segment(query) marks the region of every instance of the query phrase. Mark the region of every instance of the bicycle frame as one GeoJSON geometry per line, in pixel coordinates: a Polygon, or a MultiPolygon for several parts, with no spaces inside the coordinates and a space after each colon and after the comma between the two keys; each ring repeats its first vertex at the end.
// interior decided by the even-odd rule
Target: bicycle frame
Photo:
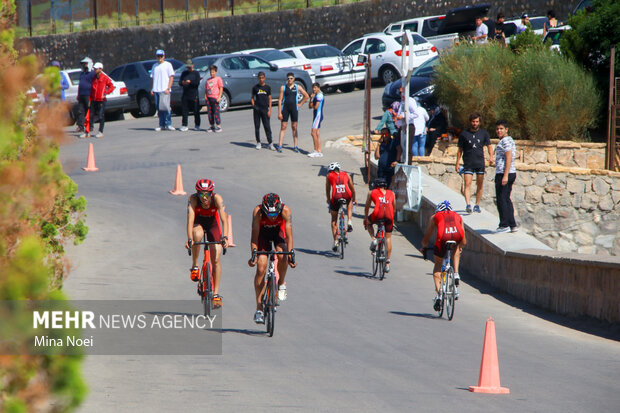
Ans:
{"type": "Polygon", "coordinates": [[[340,251],[340,258],[343,259],[344,257],[344,246],[348,243],[346,225],[347,210],[347,206],[346,201],[339,201],[340,205],[338,213],[338,231],[339,231],[338,235],[340,251]]]}
{"type": "Polygon", "coordinates": [[[205,316],[211,315],[213,296],[213,278],[212,267],[210,257],[209,245],[222,245],[223,249],[222,254],[226,255],[226,249],[224,246],[225,241],[223,240],[216,242],[207,241],[206,232],[203,236],[203,241],[193,243],[188,250],[188,255],[191,255],[191,249],[192,245],[204,245],[204,254],[202,267],[199,281],[197,287],[197,292],[201,299],[205,316]]]}
{"type": "Polygon", "coordinates": [[[385,237],[385,225],[383,220],[380,220],[377,224],[377,229],[375,237],[377,241],[377,245],[374,253],[373,254],[373,276],[377,275],[377,271],[380,280],[383,280],[385,275],[385,268],[387,257],[387,247],[385,237]]]}
{"type": "Polygon", "coordinates": [[[441,305],[439,313],[439,317],[443,316],[444,307],[446,309],[448,320],[452,320],[454,312],[455,297],[456,293],[454,277],[454,269],[452,265],[452,252],[456,247],[457,245],[455,241],[446,241],[446,254],[442,262],[440,291],[441,305]]]}

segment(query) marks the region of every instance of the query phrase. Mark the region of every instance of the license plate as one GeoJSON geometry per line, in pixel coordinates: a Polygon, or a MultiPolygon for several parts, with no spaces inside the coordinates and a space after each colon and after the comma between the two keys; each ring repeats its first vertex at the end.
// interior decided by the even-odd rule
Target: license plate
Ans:
{"type": "Polygon", "coordinates": [[[417,56],[421,56],[430,54],[428,50],[423,50],[421,51],[416,51],[415,54],[417,56]]]}

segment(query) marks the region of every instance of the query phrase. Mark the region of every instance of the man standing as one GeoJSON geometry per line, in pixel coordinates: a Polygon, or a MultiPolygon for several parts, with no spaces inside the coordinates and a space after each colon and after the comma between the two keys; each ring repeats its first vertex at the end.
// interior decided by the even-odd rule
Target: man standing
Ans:
{"type": "Polygon", "coordinates": [[[155,104],[158,110],[159,124],[155,131],[159,132],[163,129],[172,130],[176,130],[171,125],[170,100],[170,95],[174,77],[174,70],[171,64],[165,60],[165,52],[160,49],[156,51],[157,62],[153,65],[151,73],[152,81],[152,89],[151,93],[155,98],[155,104]]]}
{"type": "Polygon", "coordinates": [[[77,123],[80,133],[79,138],[88,138],[90,129],[88,125],[85,124],[85,119],[90,107],[90,97],[93,79],[95,72],[91,69],[92,61],[89,57],[85,57],[81,62],[82,71],[80,74],[77,98],[78,106],[77,119],[77,123]]]}
{"type": "Polygon", "coordinates": [[[198,88],[201,80],[199,73],[193,70],[194,66],[192,61],[190,58],[186,63],[186,70],[181,73],[179,84],[183,89],[181,100],[182,112],[182,125],[179,131],[183,132],[188,130],[188,119],[189,111],[192,110],[194,115],[195,130],[200,130],[201,119],[200,118],[200,106],[198,98],[198,88]]]}
{"type": "Polygon", "coordinates": [[[517,27],[516,34],[519,34],[523,32],[529,27],[531,27],[531,25],[529,21],[529,16],[527,13],[523,13],[521,17],[521,22],[517,23],[517,27]]]}
{"type": "Polygon", "coordinates": [[[279,143],[277,149],[281,153],[285,133],[287,128],[288,121],[290,115],[294,145],[294,151],[299,153],[298,142],[298,111],[309,98],[308,94],[303,87],[295,83],[295,75],[290,71],[287,75],[287,83],[281,86],[278,101],[278,118],[281,122],[281,128],[279,136],[279,143]],[[300,93],[302,97],[300,101],[300,93]]]}
{"type": "Polygon", "coordinates": [[[272,104],[272,96],[271,87],[265,83],[265,73],[261,71],[258,74],[258,83],[252,88],[251,97],[251,102],[253,109],[253,117],[255,130],[256,146],[257,151],[261,148],[260,137],[260,125],[262,120],[264,130],[269,144],[269,149],[276,151],[272,141],[272,133],[270,125],[270,121],[272,104]]]}
{"type": "Polygon", "coordinates": [[[497,41],[504,46],[506,45],[505,35],[504,31],[504,27],[505,17],[503,13],[498,13],[497,18],[497,23],[494,32],[491,32],[492,38],[497,41]]]}
{"type": "Polygon", "coordinates": [[[485,169],[485,165],[484,146],[488,151],[490,161],[492,157],[490,137],[487,131],[480,128],[480,113],[474,112],[469,116],[470,128],[464,131],[459,135],[455,169],[459,173],[460,165],[460,159],[463,155],[464,177],[464,194],[466,202],[466,212],[471,213],[472,209],[470,201],[471,191],[470,187],[473,179],[473,175],[476,174],[476,183],[477,187],[476,194],[476,203],[473,209],[474,212],[481,212],[479,205],[482,198],[485,169]]]}
{"type": "Polygon", "coordinates": [[[92,83],[90,101],[91,126],[94,126],[95,115],[99,116],[99,132],[95,135],[96,139],[105,137],[103,133],[105,120],[105,109],[106,95],[110,94],[115,88],[111,80],[103,71],[103,67],[102,63],[98,62],[94,66],[95,74],[92,83]]]}
{"type": "Polygon", "coordinates": [[[475,35],[476,36],[472,37],[472,40],[476,41],[477,44],[483,44],[487,43],[488,39],[487,40],[488,34],[488,27],[483,23],[482,18],[483,17],[478,16],[480,17],[476,17],[475,21],[476,27],[475,35]]]}

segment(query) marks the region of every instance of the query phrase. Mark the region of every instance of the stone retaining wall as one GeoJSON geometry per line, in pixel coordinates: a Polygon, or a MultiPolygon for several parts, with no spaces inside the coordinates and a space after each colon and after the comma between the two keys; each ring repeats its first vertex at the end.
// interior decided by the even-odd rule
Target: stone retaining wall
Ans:
{"type": "MultiPolygon", "coordinates": [[[[200,55],[231,52],[248,48],[271,47],[279,48],[316,43],[328,43],[340,48],[344,47],[348,42],[367,33],[383,30],[389,23],[407,18],[443,14],[452,8],[465,5],[462,1],[451,0],[439,1],[374,0],[337,6],[281,11],[204,19],[181,23],[91,31],[18,39],[16,46],[23,53],[31,51],[41,56],[43,61],[58,60],[66,67],[76,67],[83,56],[89,56],[110,69],[124,63],[154,58],[155,49],[164,48],[169,56],[182,60],[200,55]]],[[[564,20],[574,6],[571,2],[556,0],[500,0],[493,2],[490,13],[493,17],[501,9],[507,16],[518,15],[525,11],[532,15],[545,15],[547,10],[554,9],[560,20],[564,20]]]]}
{"type": "MultiPolygon", "coordinates": [[[[524,144],[520,141],[518,146],[519,158],[516,164],[517,179],[513,187],[512,198],[515,209],[515,214],[523,229],[552,248],[562,251],[589,254],[620,255],[620,173],[598,169],[580,168],[573,165],[599,165],[599,158],[604,155],[603,144],[579,143],[572,144],[562,143],[524,144]],[[533,159],[534,163],[521,163],[533,159]]],[[[463,178],[455,172],[456,145],[443,143],[433,151],[432,156],[415,158],[414,163],[423,167],[429,174],[461,194],[463,178]]],[[[487,166],[483,196],[482,207],[496,215],[494,179],[496,168],[487,166]]],[[[472,199],[475,193],[475,184],[472,184],[472,199]]]]}

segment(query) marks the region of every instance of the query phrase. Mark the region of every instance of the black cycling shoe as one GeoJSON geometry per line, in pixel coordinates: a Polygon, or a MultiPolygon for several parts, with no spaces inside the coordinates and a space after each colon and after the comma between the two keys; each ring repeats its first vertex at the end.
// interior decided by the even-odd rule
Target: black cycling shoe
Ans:
{"type": "Polygon", "coordinates": [[[435,311],[440,311],[441,305],[441,301],[438,299],[436,299],[434,305],[434,307],[433,307],[435,311]]]}
{"type": "Polygon", "coordinates": [[[347,232],[352,232],[353,230],[353,228],[351,224],[348,224],[347,228],[347,232]]]}

